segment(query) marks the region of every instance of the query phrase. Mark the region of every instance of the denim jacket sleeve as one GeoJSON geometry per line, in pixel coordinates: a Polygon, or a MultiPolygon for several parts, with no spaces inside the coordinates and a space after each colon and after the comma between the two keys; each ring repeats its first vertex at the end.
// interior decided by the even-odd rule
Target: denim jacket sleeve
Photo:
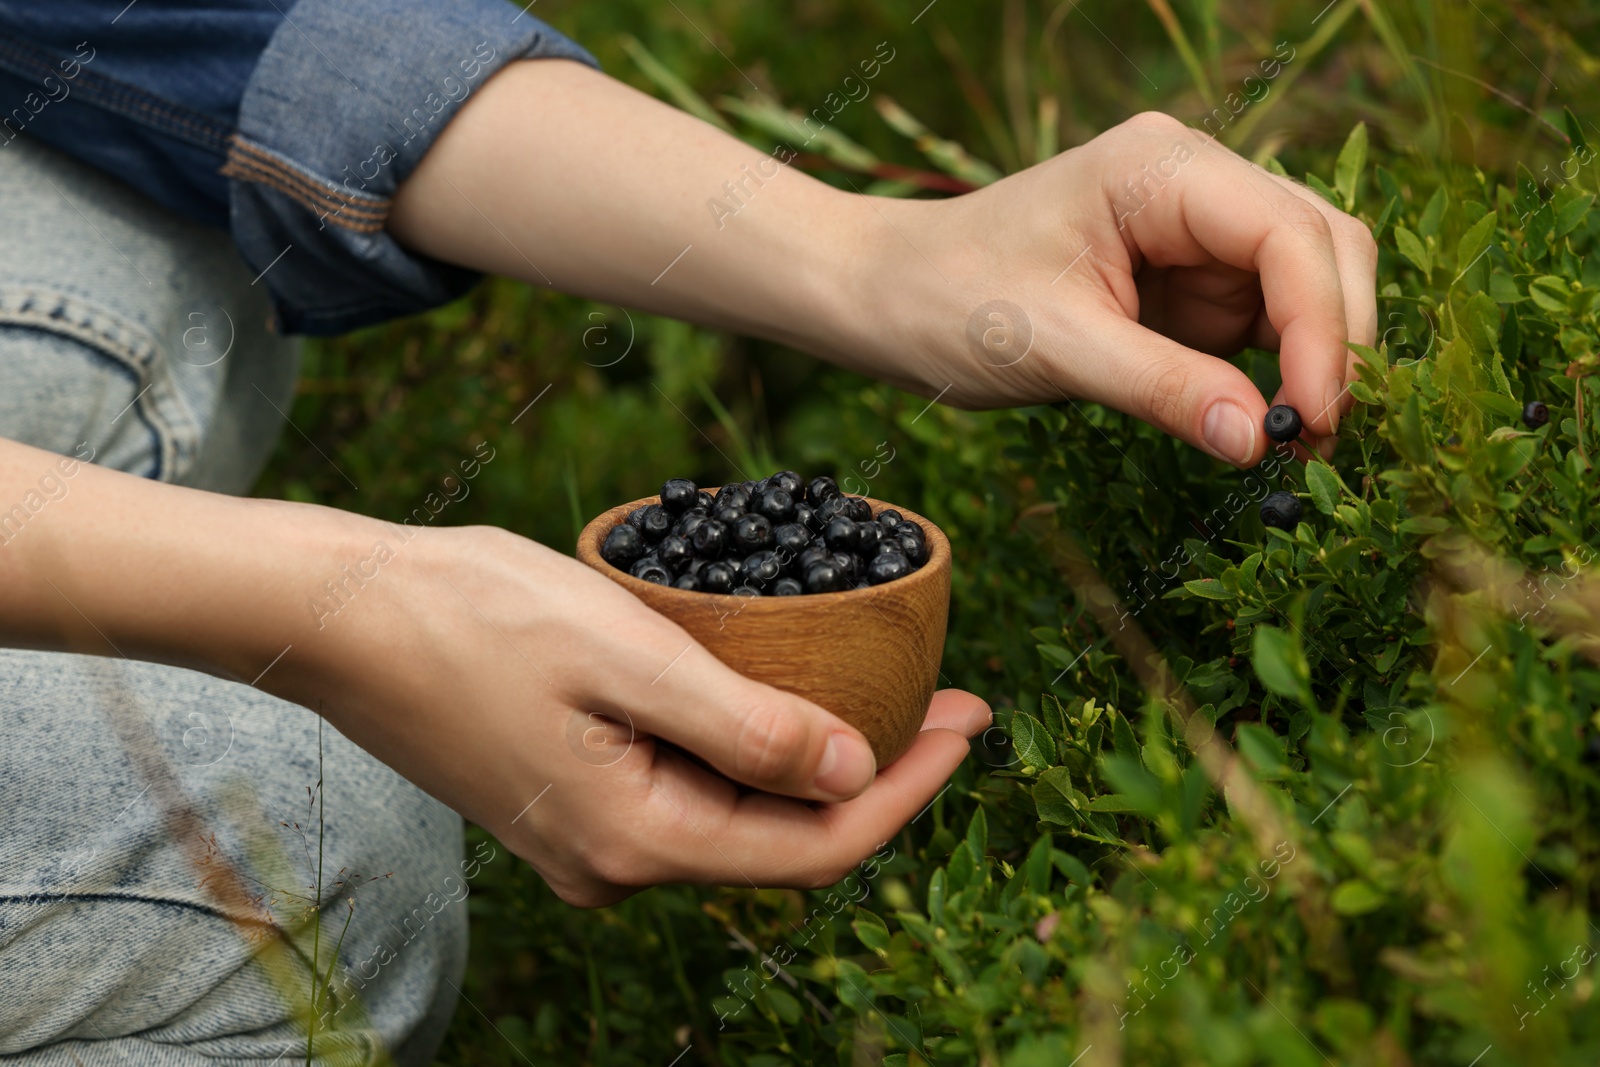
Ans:
{"type": "Polygon", "coordinates": [[[593,56],[519,7],[499,0],[214,0],[198,3],[169,0],[53,0],[49,5],[0,1],[0,151],[18,136],[34,136],[124,179],[153,199],[201,221],[228,226],[246,265],[270,294],[279,330],[296,333],[333,334],[435,306],[467,292],[479,275],[405,250],[384,229],[394,192],[465,103],[499,69],[517,58],[564,58],[595,65],[593,56]]]}

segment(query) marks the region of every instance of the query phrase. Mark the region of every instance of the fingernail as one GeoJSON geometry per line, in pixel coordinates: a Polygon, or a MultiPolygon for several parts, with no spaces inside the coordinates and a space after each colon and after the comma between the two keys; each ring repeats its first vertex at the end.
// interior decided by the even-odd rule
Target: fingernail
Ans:
{"type": "Polygon", "coordinates": [[[1239,465],[1247,464],[1255,452],[1256,434],[1255,421],[1238,405],[1230,401],[1218,401],[1209,408],[1204,418],[1202,430],[1205,443],[1218,457],[1239,465]]]}
{"type": "Polygon", "coordinates": [[[1341,411],[1341,404],[1346,386],[1340,381],[1333,381],[1329,385],[1325,394],[1326,398],[1325,409],[1328,415],[1331,433],[1337,433],[1341,411]]]}
{"type": "Polygon", "coordinates": [[[843,798],[856,796],[871,784],[876,772],[875,759],[868,745],[847,733],[835,732],[829,738],[813,785],[820,792],[843,798]]]}
{"type": "Polygon", "coordinates": [[[981,704],[974,707],[970,713],[966,724],[965,733],[968,738],[973,737],[989,727],[993,721],[993,714],[991,708],[981,704]]]}

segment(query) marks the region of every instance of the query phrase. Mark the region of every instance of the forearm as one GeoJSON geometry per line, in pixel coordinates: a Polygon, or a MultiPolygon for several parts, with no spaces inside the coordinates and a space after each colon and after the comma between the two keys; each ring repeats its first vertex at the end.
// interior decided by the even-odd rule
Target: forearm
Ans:
{"type": "Polygon", "coordinates": [[[860,358],[873,327],[863,286],[872,278],[876,247],[890,227],[873,212],[871,199],[842,193],[701,121],[579,64],[560,60],[514,63],[489,82],[449,127],[396,197],[388,228],[404,243],[428,255],[580,295],[783,341],[801,350],[882,374],[860,358]]]}
{"type": "Polygon", "coordinates": [[[226,496],[159,483],[0,439],[0,584],[6,591],[6,610],[0,614],[0,643],[10,647],[30,647],[171,663],[251,682],[287,645],[314,632],[316,620],[306,607],[319,566],[337,580],[337,560],[361,546],[374,521],[324,508],[226,496]]]}

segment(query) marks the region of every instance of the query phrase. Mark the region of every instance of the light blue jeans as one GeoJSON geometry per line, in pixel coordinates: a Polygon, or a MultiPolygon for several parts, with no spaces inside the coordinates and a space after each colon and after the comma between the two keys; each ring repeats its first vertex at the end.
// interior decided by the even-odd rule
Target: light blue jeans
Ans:
{"type": "MultiPolygon", "coordinates": [[[[312,712],[253,689],[182,669],[108,658],[0,649],[0,1062],[71,1067],[294,1063],[306,1055],[306,1014],[316,987],[320,1063],[429,1063],[453,1011],[466,954],[466,895],[483,864],[512,862],[486,847],[464,857],[461,819],[331,729],[312,712]],[[260,899],[231,908],[217,887],[235,875],[260,899]],[[327,981],[312,979],[313,957],[327,981]]],[[[182,220],[127,187],[24,137],[0,150],[0,435],[151,478],[222,492],[245,493],[267,459],[290,405],[298,358],[294,344],[265,331],[270,304],[225,233],[182,220]]]]}

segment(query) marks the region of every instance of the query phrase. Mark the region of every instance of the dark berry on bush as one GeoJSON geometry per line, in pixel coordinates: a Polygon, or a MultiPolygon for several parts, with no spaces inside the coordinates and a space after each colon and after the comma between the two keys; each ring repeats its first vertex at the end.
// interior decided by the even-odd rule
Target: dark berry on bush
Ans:
{"type": "Polygon", "coordinates": [[[771,596],[792,596],[804,594],[804,588],[800,582],[791,577],[784,577],[778,579],[771,587],[771,596]]]}
{"type": "Polygon", "coordinates": [[[672,583],[673,576],[669,568],[654,554],[650,554],[639,559],[631,566],[630,573],[636,578],[657,584],[668,585],[672,583]]]}
{"type": "Polygon", "coordinates": [[[673,523],[672,517],[661,505],[652,504],[646,506],[639,528],[647,541],[658,541],[668,533],[673,523]]]}
{"type": "Polygon", "coordinates": [[[715,497],[716,504],[712,511],[715,512],[715,507],[726,506],[732,506],[742,511],[747,509],[752,497],[751,493],[741,484],[733,484],[722,488],[715,497]]]}
{"type": "Polygon", "coordinates": [[[748,598],[759,597],[763,595],[760,589],[747,584],[737,586],[731,590],[731,595],[748,598]]]}
{"type": "Polygon", "coordinates": [[[601,547],[601,557],[612,565],[622,569],[628,568],[645,553],[645,543],[643,537],[635,527],[627,524],[620,524],[612,529],[607,535],[601,547]]]}
{"type": "Polygon", "coordinates": [[[864,497],[846,497],[846,516],[857,522],[868,522],[872,520],[871,506],[864,497]]]}
{"type": "Polygon", "coordinates": [[[700,581],[696,575],[689,573],[685,573],[681,575],[672,583],[674,588],[690,591],[701,591],[703,587],[700,581]]]}
{"type": "Polygon", "coordinates": [[[712,593],[726,594],[732,590],[737,576],[735,567],[724,561],[706,563],[698,576],[703,588],[712,593]]]}
{"type": "Polygon", "coordinates": [[[1298,438],[1302,431],[1302,420],[1297,410],[1291,406],[1279,404],[1269,408],[1264,420],[1264,429],[1269,438],[1278,442],[1286,442],[1298,438]]]}
{"type": "Polygon", "coordinates": [[[849,582],[841,568],[832,562],[819,562],[808,568],[805,574],[805,588],[808,593],[820,593],[840,591],[848,588],[849,582]]]}
{"type": "Polygon", "coordinates": [[[755,503],[753,510],[775,523],[786,522],[793,516],[795,507],[792,495],[787,491],[778,487],[769,487],[760,494],[755,503]]]}
{"type": "Polygon", "coordinates": [[[896,534],[896,538],[909,562],[915,567],[919,567],[928,560],[928,551],[925,543],[921,536],[901,532],[896,534]]]}
{"type": "Polygon", "coordinates": [[[806,488],[805,501],[815,507],[819,505],[824,501],[840,496],[840,491],[834,479],[827,476],[820,476],[811,480],[806,488]]]}
{"type": "Polygon", "coordinates": [[[836,552],[853,552],[859,543],[860,537],[857,523],[848,518],[838,517],[829,521],[823,531],[823,539],[828,548],[836,552]]]}
{"type": "Polygon", "coordinates": [[[885,509],[877,515],[877,522],[887,530],[893,530],[896,525],[903,521],[905,521],[901,513],[893,509],[885,509]]]}
{"type": "Polygon", "coordinates": [[[691,543],[696,555],[706,560],[718,560],[727,549],[730,538],[727,525],[715,519],[710,519],[703,522],[695,528],[691,537],[691,543]]]}
{"type": "Polygon", "coordinates": [[[775,553],[769,550],[763,550],[752,553],[745,559],[741,568],[741,578],[745,583],[760,588],[764,588],[779,577],[781,566],[775,553]]]}
{"type": "Polygon", "coordinates": [[[773,541],[773,525],[765,516],[757,514],[745,514],[736,520],[731,527],[733,548],[745,554],[761,549],[771,548],[773,541]]]}
{"type": "Polygon", "coordinates": [[[696,504],[699,491],[695,483],[687,479],[675,478],[666,481],[661,488],[660,495],[661,505],[672,515],[677,516],[696,504]]]}
{"type": "Polygon", "coordinates": [[[903,577],[911,572],[911,567],[907,557],[890,552],[874,557],[867,566],[866,577],[869,583],[877,585],[903,577]]]}
{"type": "Polygon", "coordinates": [[[696,507],[703,509],[709,514],[709,513],[715,505],[715,497],[708,491],[702,489],[697,492],[696,507]]]}
{"type": "Polygon", "coordinates": [[[689,562],[692,557],[692,547],[688,538],[678,535],[668,535],[657,545],[656,552],[662,563],[675,572],[681,571],[689,562]]]}
{"type": "Polygon", "coordinates": [[[1549,411],[1547,406],[1543,401],[1534,400],[1525,405],[1522,415],[1523,422],[1530,430],[1536,430],[1547,424],[1549,420],[1549,411]]]}
{"type": "Polygon", "coordinates": [[[626,516],[624,521],[630,526],[636,529],[640,529],[646,510],[646,506],[641,506],[630,511],[626,516]]]}
{"type": "Polygon", "coordinates": [[[790,494],[792,498],[798,498],[801,494],[805,484],[796,472],[789,470],[784,470],[772,474],[767,480],[770,487],[781,488],[790,494]]]}
{"type": "Polygon", "coordinates": [[[810,542],[811,536],[804,526],[790,522],[775,527],[773,531],[773,546],[794,555],[800,553],[810,542]]]}
{"type": "Polygon", "coordinates": [[[1260,505],[1260,516],[1264,525],[1292,531],[1298,524],[1302,515],[1302,503],[1292,492],[1278,491],[1267,496],[1260,505]]]}

